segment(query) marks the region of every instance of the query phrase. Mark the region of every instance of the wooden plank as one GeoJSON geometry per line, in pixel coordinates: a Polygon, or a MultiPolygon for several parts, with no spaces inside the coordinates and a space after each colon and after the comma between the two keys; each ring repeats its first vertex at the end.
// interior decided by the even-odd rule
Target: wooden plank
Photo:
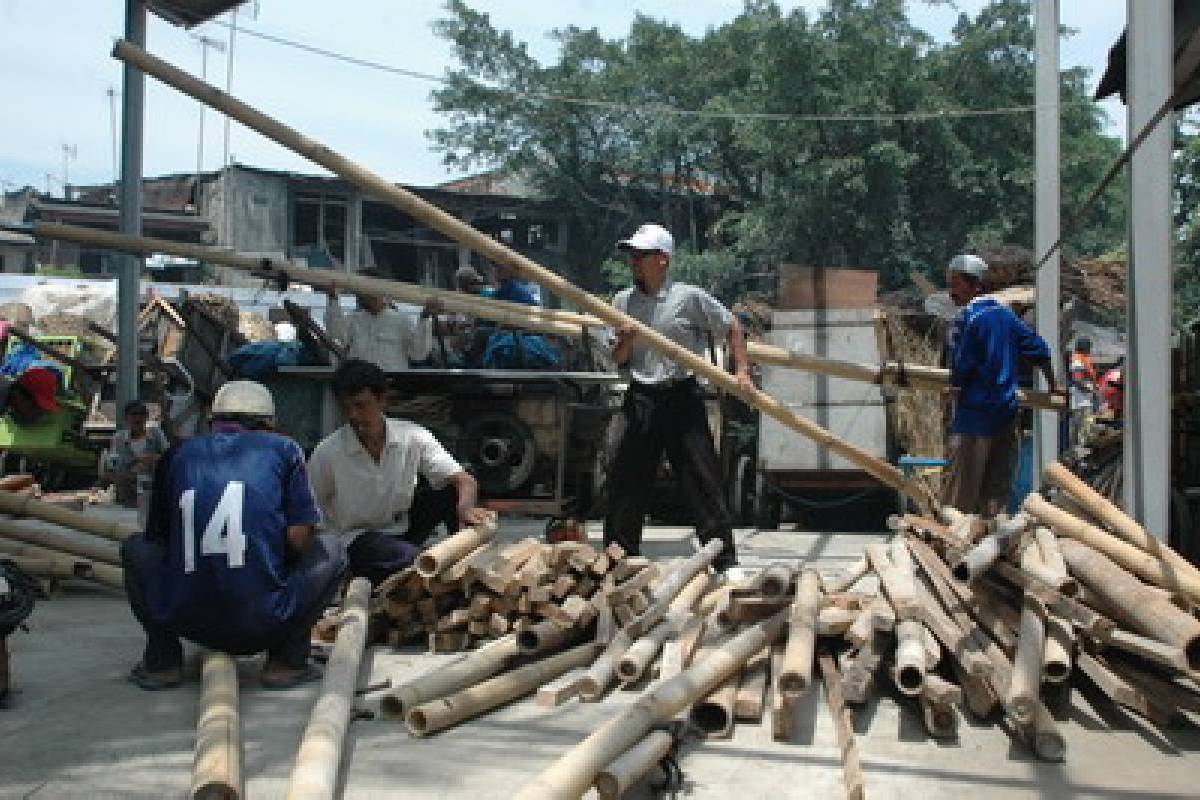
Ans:
{"type": "Polygon", "coordinates": [[[824,681],[826,698],[834,721],[843,765],[843,781],[846,791],[847,800],[863,800],[865,796],[864,778],[853,728],[851,711],[846,708],[842,687],[841,677],[831,655],[821,655],[818,659],[824,681]]]}
{"type": "Polygon", "coordinates": [[[1161,727],[1168,724],[1172,715],[1172,710],[1151,699],[1147,693],[1131,685],[1091,654],[1080,652],[1076,658],[1076,666],[1106,695],[1114,702],[1132,710],[1161,727]]]}

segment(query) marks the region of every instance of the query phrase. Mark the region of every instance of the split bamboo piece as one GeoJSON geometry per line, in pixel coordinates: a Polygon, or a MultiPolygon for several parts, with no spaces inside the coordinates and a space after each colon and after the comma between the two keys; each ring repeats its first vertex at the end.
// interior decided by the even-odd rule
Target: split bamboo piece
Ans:
{"type": "MultiPolygon", "coordinates": [[[[1036,576],[1062,591],[1073,585],[1073,591],[1078,593],[1078,585],[1067,575],[1066,567],[1053,534],[1047,528],[1038,528],[1033,539],[1028,542],[1021,552],[1021,569],[1028,574],[1036,576]]],[[[1074,642],[1073,628],[1062,616],[1051,612],[1047,609],[1044,613],[1045,629],[1045,639],[1042,662],[1042,680],[1048,683],[1061,683],[1070,677],[1074,642]]]]}
{"type": "Polygon", "coordinates": [[[429,578],[435,577],[458,561],[489,542],[495,535],[497,528],[497,521],[494,514],[491,520],[461,530],[423,552],[418,556],[415,565],[418,572],[423,576],[429,578]]]}
{"type": "MultiPolygon", "coordinates": [[[[1048,481],[1064,491],[1111,530],[1127,542],[1150,554],[1170,567],[1180,581],[1185,581],[1190,585],[1200,585],[1200,570],[1187,561],[1163,542],[1151,535],[1140,525],[1129,517],[1115,505],[1059,463],[1055,462],[1046,467],[1044,474],[1048,481]]],[[[1182,591],[1182,587],[1172,584],[1165,587],[1173,591],[1182,591]]]]}
{"type": "MultiPolygon", "coordinates": [[[[940,391],[950,387],[950,370],[942,368],[889,361],[879,365],[872,365],[833,359],[755,342],[748,345],[748,356],[755,362],[842,378],[848,380],[922,390],[940,391]]],[[[1021,405],[1032,408],[1061,411],[1066,410],[1066,397],[1062,393],[1020,390],[1018,395],[1021,405]]]]}
{"type": "Polygon", "coordinates": [[[642,740],[616,759],[598,774],[593,784],[601,800],[616,800],[621,797],[643,777],[671,751],[673,740],[671,734],[661,730],[655,730],[646,735],[642,740]]]}
{"type": "MultiPolygon", "coordinates": [[[[81,577],[91,581],[123,591],[125,587],[123,569],[106,564],[89,562],[90,566],[86,575],[81,577]]],[[[33,558],[57,560],[64,558],[62,553],[39,546],[15,542],[0,537],[0,552],[20,556],[25,556],[33,558]]]]}
{"type": "Polygon", "coordinates": [[[406,725],[413,736],[425,736],[451,726],[471,717],[498,707],[533,691],[543,684],[553,680],[570,670],[579,668],[590,662],[596,655],[596,643],[588,642],[561,653],[531,663],[451,694],[410,708],[406,715],[406,725]]]}
{"type": "Polygon", "coordinates": [[[1030,493],[1023,503],[1023,507],[1062,537],[1078,541],[1102,553],[1110,559],[1142,579],[1159,587],[1181,594],[1194,604],[1200,604],[1200,576],[1180,570],[1170,561],[1165,561],[1159,556],[1147,552],[1051,504],[1035,493],[1030,493]]]}
{"type": "Polygon", "coordinates": [[[333,650],[326,667],[322,685],[300,745],[289,783],[287,800],[308,800],[329,799],[334,798],[345,735],[350,719],[361,659],[365,644],[371,583],[365,578],[355,578],[346,590],[338,631],[333,650]]]}
{"type": "Polygon", "coordinates": [[[925,486],[904,476],[899,469],[834,435],[761,391],[743,388],[735,377],[549,270],[408,191],[389,182],[330,149],[206,83],[200,81],[124,39],[114,45],[113,56],[238,121],[244,125],[311,160],[453,240],[472,249],[491,260],[510,266],[523,278],[529,279],[615,328],[631,328],[647,346],[711,381],[715,386],[734,395],[866,471],[886,485],[932,507],[934,500],[925,486]]]}
{"type": "Polygon", "coordinates": [[[1032,724],[1040,691],[1045,645],[1045,626],[1041,611],[1033,599],[1026,596],[1023,602],[1017,646],[1005,706],[1010,716],[1022,725],[1032,724]]]}
{"type": "Polygon", "coordinates": [[[204,654],[202,669],[202,686],[197,724],[191,796],[192,800],[239,800],[243,795],[238,676],[236,661],[226,653],[210,651],[204,654]]]}
{"type": "Polygon", "coordinates": [[[1078,541],[1068,539],[1060,542],[1060,549],[1071,571],[1111,607],[1122,615],[1123,620],[1145,635],[1182,649],[1191,670],[1200,669],[1200,620],[1176,607],[1161,597],[1147,591],[1143,584],[1101,553],[1078,541]]]}
{"type": "Polygon", "coordinates": [[[664,619],[648,631],[628,648],[618,661],[616,671],[618,679],[624,684],[629,684],[638,680],[661,649],[667,639],[678,634],[688,619],[692,618],[692,610],[711,582],[708,573],[701,572],[694,576],[677,596],[672,600],[664,619]]]}
{"type": "Polygon", "coordinates": [[[500,672],[512,658],[518,654],[515,634],[509,634],[465,655],[450,664],[436,667],[418,678],[397,687],[382,698],[380,706],[381,712],[387,718],[403,720],[408,709],[421,704],[474,685],[500,672]]]}
{"type": "Polygon", "coordinates": [[[0,536],[13,540],[116,567],[121,565],[119,552],[111,543],[73,537],[65,532],[48,528],[35,528],[10,519],[0,519],[0,536]]]}
{"type": "Polygon", "coordinates": [[[864,778],[853,729],[851,713],[846,707],[840,674],[831,656],[821,655],[819,661],[825,688],[826,699],[833,719],[843,766],[843,781],[846,791],[847,800],[863,800],[865,795],[864,778]]]}
{"type": "Polygon", "coordinates": [[[817,620],[821,609],[821,578],[815,570],[805,569],[801,574],[797,583],[795,598],[791,610],[787,644],[784,653],[783,668],[778,677],[779,690],[785,695],[797,698],[805,694],[811,684],[815,650],[817,620]]]}
{"type": "Polygon", "coordinates": [[[598,772],[643,737],[655,724],[669,720],[697,699],[710,692],[750,658],[778,637],[786,624],[786,615],[779,614],[744,630],[703,661],[697,660],[685,671],[668,680],[659,683],[544,770],[514,796],[514,800],[577,800],[592,784],[598,772]]]}
{"type": "Polygon", "coordinates": [[[85,514],[18,493],[0,492],[0,512],[16,517],[30,517],[88,533],[119,543],[130,536],[140,532],[136,527],[127,525],[98,516],[85,514]]]}

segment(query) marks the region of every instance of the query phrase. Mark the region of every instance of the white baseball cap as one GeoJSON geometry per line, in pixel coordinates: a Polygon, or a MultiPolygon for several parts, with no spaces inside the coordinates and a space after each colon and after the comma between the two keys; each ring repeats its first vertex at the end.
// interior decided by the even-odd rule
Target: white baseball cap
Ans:
{"type": "Polygon", "coordinates": [[[648,223],[641,225],[632,236],[626,239],[619,241],[617,245],[619,249],[623,249],[647,251],[659,251],[669,255],[673,253],[674,243],[672,235],[663,227],[657,224],[648,223]]]}
{"type": "Polygon", "coordinates": [[[988,272],[988,266],[985,261],[977,256],[968,254],[961,254],[954,257],[947,268],[951,272],[956,272],[971,276],[977,279],[981,279],[988,272]]]}

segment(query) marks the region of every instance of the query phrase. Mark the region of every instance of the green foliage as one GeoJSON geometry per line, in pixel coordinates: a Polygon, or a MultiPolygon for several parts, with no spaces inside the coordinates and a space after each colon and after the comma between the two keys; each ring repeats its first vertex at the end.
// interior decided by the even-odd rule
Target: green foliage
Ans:
{"type": "Polygon", "coordinates": [[[38,264],[35,269],[35,274],[45,277],[54,277],[61,278],[82,279],[86,276],[77,267],[64,267],[49,265],[38,264]]]}
{"type": "MultiPolygon", "coordinates": [[[[570,212],[574,277],[588,287],[609,290],[628,281],[628,267],[611,259],[613,243],[643,221],[661,222],[682,242],[672,273],[727,295],[737,293],[743,274],[767,272],[786,261],[876,269],[884,289],[902,286],[915,271],[939,277],[951,255],[965,248],[1012,243],[1031,246],[1033,234],[1033,113],[860,121],[795,119],[795,115],[894,115],[912,112],[1002,109],[1033,104],[1033,30],[1029,0],[996,0],[973,17],[961,14],[949,43],[939,44],[909,22],[903,0],[831,0],[824,11],[812,14],[800,8],[785,14],[773,1],[749,0],[733,19],[694,38],[672,24],[637,15],[624,38],[607,40],[595,30],[571,27],[551,33],[560,48],[556,62],[542,65],[514,38],[460,0],[451,0],[436,30],[452,44],[460,65],[432,97],[447,123],[430,134],[449,165],[462,169],[497,167],[520,172],[570,212]],[[702,111],[699,115],[665,113],[664,108],[702,111]]],[[[1069,219],[1121,149],[1118,140],[1102,135],[1102,113],[1086,99],[1085,74],[1076,70],[1062,74],[1062,155],[1065,216],[1069,219]]],[[[1125,235],[1125,187],[1117,180],[1068,243],[1071,255],[1095,255],[1121,245],[1125,235]]]]}

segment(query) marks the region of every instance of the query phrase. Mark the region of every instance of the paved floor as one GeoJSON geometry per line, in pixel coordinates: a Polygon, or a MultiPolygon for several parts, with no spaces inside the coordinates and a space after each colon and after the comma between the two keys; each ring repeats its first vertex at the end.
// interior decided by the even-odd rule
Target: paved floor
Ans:
{"type": "MultiPolygon", "coordinates": [[[[181,690],[146,694],[123,681],[140,648],[140,633],[118,594],[77,585],[36,607],[28,633],[10,637],[18,690],[8,710],[0,710],[0,798],[175,798],[185,796],[189,785],[194,718],[198,693],[195,657],[189,661],[193,682],[181,690]]],[[[997,724],[964,723],[958,741],[948,744],[928,740],[917,716],[886,694],[859,710],[856,718],[869,798],[974,799],[1001,797],[1194,798],[1200,794],[1200,729],[1187,724],[1161,733],[1103,702],[1075,693],[1062,723],[1070,748],[1065,764],[1038,763],[997,724]]],[[[412,739],[397,723],[380,720],[354,722],[348,742],[343,772],[345,798],[503,798],[636,695],[618,690],[601,704],[570,703],[548,712],[524,700],[425,740],[412,739]]],[[[840,762],[830,719],[822,699],[815,695],[799,711],[798,735],[790,745],[771,742],[768,728],[739,724],[732,739],[691,748],[681,761],[688,781],[682,796],[695,798],[842,797],[840,762]]],[[[275,694],[258,689],[256,659],[240,662],[247,798],[283,797],[296,748],[315,695],[315,685],[275,694]]],[[[829,573],[851,560],[873,535],[740,532],[743,563],[754,564],[782,558],[809,558],[829,573]]],[[[449,658],[375,648],[368,654],[363,683],[418,674],[449,658]]],[[[647,554],[665,556],[689,551],[689,536],[678,528],[649,529],[647,554]]],[[[537,534],[539,524],[514,522],[504,526],[507,537],[537,534]]]]}

